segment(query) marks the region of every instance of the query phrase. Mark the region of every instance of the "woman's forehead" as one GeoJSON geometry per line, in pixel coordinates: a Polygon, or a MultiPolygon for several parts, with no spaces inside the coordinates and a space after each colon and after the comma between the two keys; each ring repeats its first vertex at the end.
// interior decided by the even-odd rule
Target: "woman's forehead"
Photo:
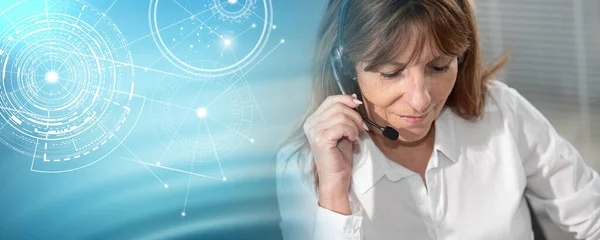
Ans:
{"type": "Polygon", "coordinates": [[[416,18],[406,21],[385,27],[386,30],[367,37],[369,40],[362,58],[364,62],[368,63],[365,70],[372,70],[380,67],[387,63],[395,62],[400,63],[405,66],[412,64],[425,64],[430,62],[441,56],[449,57],[453,57],[459,54],[463,49],[461,35],[457,35],[444,30],[440,30],[438,24],[426,18],[416,18]]]}
{"type": "Polygon", "coordinates": [[[392,65],[405,66],[413,64],[425,64],[444,57],[448,57],[448,55],[443,53],[438,46],[434,43],[433,38],[424,34],[417,34],[407,37],[399,37],[398,40],[392,48],[394,50],[394,54],[388,56],[386,60],[382,59],[378,65],[382,66],[391,64],[392,65]]]}
{"type": "Polygon", "coordinates": [[[423,37],[419,38],[415,37],[411,37],[407,39],[400,39],[400,41],[404,40],[406,42],[399,42],[397,45],[397,50],[396,54],[392,59],[394,62],[405,63],[405,64],[413,62],[417,63],[422,62],[429,62],[441,56],[445,55],[434,42],[431,37],[423,37]]]}

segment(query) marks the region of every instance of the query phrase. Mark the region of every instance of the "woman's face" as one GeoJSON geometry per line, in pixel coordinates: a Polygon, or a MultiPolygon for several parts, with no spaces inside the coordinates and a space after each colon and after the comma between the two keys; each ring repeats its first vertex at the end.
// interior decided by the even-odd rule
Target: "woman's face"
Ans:
{"type": "Polygon", "coordinates": [[[409,143],[419,141],[427,135],[434,121],[440,113],[455,83],[458,69],[457,57],[442,54],[436,49],[432,49],[429,44],[425,44],[423,51],[411,63],[407,63],[415,46],[414,40],[408,46],[405,52],[397,56],[394,60],[368,72],[363,70],[368,63],[360,62],[356,65],[357,73],[357,80],[361,89],[368,117],[380,125],[385,126],[390,126],[399,131],[399,140],[409,143]]]}

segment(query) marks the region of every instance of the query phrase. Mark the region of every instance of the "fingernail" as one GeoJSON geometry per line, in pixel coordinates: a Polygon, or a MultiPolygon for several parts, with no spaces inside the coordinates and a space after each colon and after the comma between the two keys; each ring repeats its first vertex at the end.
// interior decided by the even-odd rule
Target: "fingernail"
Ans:
{"type": "Polygon", "coordinates": [[[357,99],[357,96],[354,92],[351,96],[354,98],[353,101],[354,103],[358,104],[362,104],[363,102],[357,99]]]}
{"type": "Polygon", "coordinates": [[[363,126],[366,131],[369,131],[368,127],[363,121],[363,126]]]}

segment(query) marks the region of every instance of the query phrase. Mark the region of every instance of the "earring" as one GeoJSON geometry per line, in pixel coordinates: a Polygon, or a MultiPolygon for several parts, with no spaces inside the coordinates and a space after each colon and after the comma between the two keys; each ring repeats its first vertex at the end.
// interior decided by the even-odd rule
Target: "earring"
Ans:
{"type": "Polygon", "coordinates": [[[357,81],[357,77],[353,77],[352,80],[357,81]]]}

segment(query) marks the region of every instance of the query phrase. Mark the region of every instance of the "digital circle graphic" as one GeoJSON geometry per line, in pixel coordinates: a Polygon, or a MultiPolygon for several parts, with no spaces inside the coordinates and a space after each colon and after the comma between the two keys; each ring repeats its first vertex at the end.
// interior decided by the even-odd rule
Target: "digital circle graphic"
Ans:
{"type": "Polygon", "coordinates": [[[192,75],[206,77],[219,77],[232,74],[246,68],[256,60],[263,50],[275,25],[273,25],[273,12],[271,0],[187,0],[183,1],[161,0],[150,0],[149,15],[149,22],[153,40],[165,59],[180,69],[192,75]],[[204,67],[197,64],[203,61],[214,61],[218,63],[217,67],[204,67]]]}
{"type": "Polygon", "coordinates": [[[124,37],[117,26],[100,10],[82,1],[76,0],[60,1],[22,1],[0,11],[0,17],[6,23],[0,25],[0,97],[0,141],[12,149],[33,158],[32,171],[55,173],[76,170],[96,162],[114,150],[122,141],[137,122],[143,103],[132,98],[134,83],[134,74],[131,55],[124,37]]]}
{"type": "Polygon", "coordinates": [[[214,13],[219,14],[219,19],[232,23],[238,23],[247,20],[256,7],[256,0],[227,0],[228,5],[223,3],[226,1],[220,0],[213,0],[213,4],[211,8],[214,13]]]}
{"type": "MultiPolygon", "coordinates": [[[[231,76],[205,79],[201,81],[195,80],[187,80],[173,77],[164,79],[156,88],[153,98],[165,103],[152,107],[153,117],[153,124],[158,137],[171,156],[177,153],[193,154],[196,162],[209,162],[214,161],[229,154],[244,142],[249,143],[254,141],[248,134],[252,123],[254,107],[249,86],[238,73],[231,76]]],[[[205,62],[203,66],[214,64],[205,62]]]]}

